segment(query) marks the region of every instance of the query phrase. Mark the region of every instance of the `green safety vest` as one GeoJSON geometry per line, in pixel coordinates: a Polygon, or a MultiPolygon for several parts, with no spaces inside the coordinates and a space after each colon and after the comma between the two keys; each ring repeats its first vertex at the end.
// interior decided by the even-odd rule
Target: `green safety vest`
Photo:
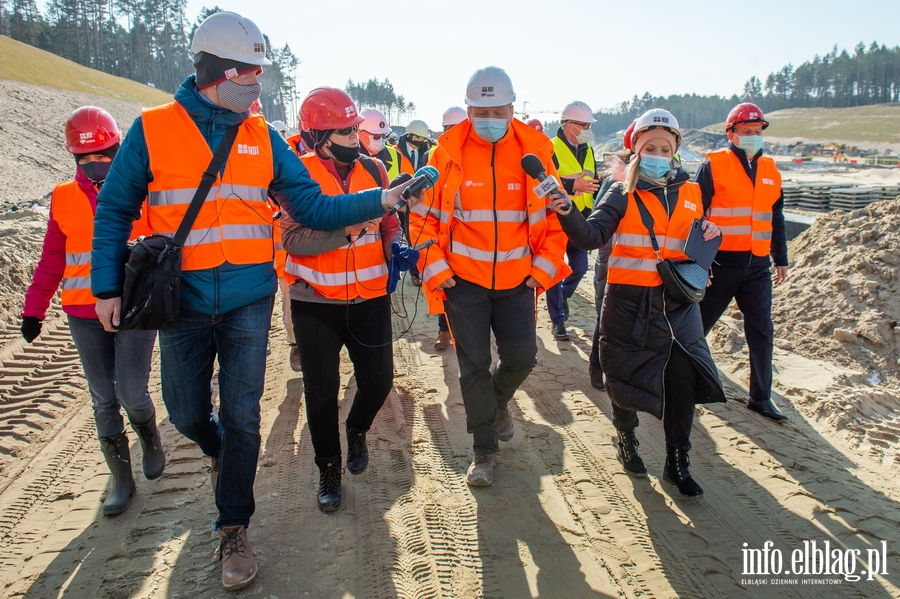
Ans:
{"type": "MultiPolygon", "coordinates": [[[[579,174],[586,170],[596,174],[596,165],[592,148],[589,144],[583,164],[579,164],[575,156],[569,146],[560,137],[556,136],[552,138],[552,142],[555,148],[555,154],[559,163],[558,174],[563,177],[579,174]]],[[[580,211],[593,207],[593,196],[589,193],[582,193],[571,196],[571,200],[575,203],[576,207],[580,211]]]]}
{"type": "Polygon", "coordinates": [[[388,180],[391,181],[400,174],[400,159],[399,152],[394,147],[386,145],[385,148],[391,156],[390,164],[385,164],[387,168],[388,180]]]}

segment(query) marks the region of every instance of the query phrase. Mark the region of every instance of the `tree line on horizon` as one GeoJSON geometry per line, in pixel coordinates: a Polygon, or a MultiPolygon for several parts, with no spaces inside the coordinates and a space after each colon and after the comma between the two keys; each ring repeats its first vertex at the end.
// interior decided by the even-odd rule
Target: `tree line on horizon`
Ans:
{"type": "MultiPolygon", "coordinates": [[[[87,67],[136,81],[173,93],[186,77],[194,73],[190,43],[194,31],[202,20],[221,9],[217,6],[202,9],[195,22],[190,23],[185,14],[187,0],[48,0],[43,14],[34,0],[0,0],[0,34],[47,51],[87,67]]],[[[260,100],[266,119],[296,122],[300,99],[296,86],[298,61],[287,44],[275,49],[266,35],[266,57],[273,63],[266,67],[260,100]]]]}

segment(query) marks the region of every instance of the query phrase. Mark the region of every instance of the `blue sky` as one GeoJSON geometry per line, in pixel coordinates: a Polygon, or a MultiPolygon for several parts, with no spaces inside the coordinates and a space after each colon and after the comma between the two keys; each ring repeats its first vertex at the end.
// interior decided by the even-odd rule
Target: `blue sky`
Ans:
{"type": "Polygon", "coordinates": [[[300,94],[323,84],[343,88],[348,80],[389,79],[400,94],[417,105],[416,116],[438,130],[442,112],[449,106],[462,105],[467,80],[476,69],[493,63],[509,72],[517,93],[516,110],[522,110],[525,101],[531,115],[549,121],[568,102],[581,99],[597,111],[648,91],[654,95],[685,93],[730,95],[741,92],[747,79],[754,75],[761,78],[789,63],[796,65],[830,51],[834,45],[849,51],[861,40],[868,46],[873,40],[891,47],[900,45],[896,1],[773,1],[731,2],[724,0],[641,1],[573,0],[453,0],[446,2],[399,0],[372,1],[188,0],[187,16],[193,22],[202,7],[216,5],[245,15],[258,24],[277,47],[287,43],[301,62],[298,72],[300,94]]]}

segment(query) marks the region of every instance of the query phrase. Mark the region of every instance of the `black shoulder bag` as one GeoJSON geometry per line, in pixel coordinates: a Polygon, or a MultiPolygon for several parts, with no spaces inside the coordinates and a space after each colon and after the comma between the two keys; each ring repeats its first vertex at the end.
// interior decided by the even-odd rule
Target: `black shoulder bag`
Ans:
{"type": "Polygon", "coordinates": [[[127,250],[119,330],[163,330],[175,325],[180,310],[181,250],[195,220],[222,166],[225,162],[236,137],[239,124],[228,128],[200,182],[195,194],[177,231],[172,238],[157,234],[139,238],[130,244],[127,250]]]}
{"type": "Polygon", "coordinates": [[[709,279],[709,272],[693,260],[677,261],[661,258],[659,246],[653,228],[653,219],[637,192],[633,192],[639,210],[642,222],[647,229],[650,237],[653,249],[657,256],[657,269],[663,281],[665,290],[674,301],[683,304],[697,303],[702,300],[705,295],[707,283],[709,279]]]}

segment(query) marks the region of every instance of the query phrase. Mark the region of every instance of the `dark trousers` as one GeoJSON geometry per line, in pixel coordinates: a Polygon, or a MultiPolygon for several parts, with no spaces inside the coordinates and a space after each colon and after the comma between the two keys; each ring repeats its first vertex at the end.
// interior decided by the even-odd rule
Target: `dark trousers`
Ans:
{"type": "Polygon", "coordinates": [[[600,368],[599,351],[600,319],[602,312],[602,306],[605,294],[606,283],[608,272],[608,267],[607,263],[598,261],[595,264],[594,282],[595,300],[595,305],[597,316],[595,327],[592,338],[592,346],[589,358],[589,363],[596,368],[600,368]]]}
{"type": "Polygon", "coordinates": [[[771,399],[774,328],[771,317],[772,299],[772,282],[769,266],[765,264],[747,267],[725,267],[714,264],[712,268],[713,274],[712,283],[700,305],[704,333],[708,334],[734,298],[744,318],[744,330],[750,357],[750,379],[749,392],[750,398],[759,401],[771,399]]]}
{"type": "Polygon", "coordinates": [[[392,333],[389,295],[354,304],[326,304],[291,300],[291,313],[301,359],[307,419],[316,458],[330,458],[341,455],[338,400],[340,388],[340,351],[345,345],[353,365],[357,388],[346,424],[354,429],[368,431],[391,390],[393,381],[392,333]]]}
{"type": "Polygon", "coordinates": [[[564,307],[564,300],[571,298],[587,270],[588,264],[588,252],[569,244],[566,249],[567,261],[573,273],[546,291],[546,298],[548,310],[552,323],[556,324],[565,320],[564,307]]]}
{"type": "MultiPolygon", "coordinates": [[[[686,352],[678,344],[673,344],[671,354],[665,370],[663,418],[666,446],[691,451],[690,437],[696,401],[696,397],[706,397],[709,393],[709,385],[699,372],[686,352]]],[[[632,430],[638,426],[639,419],[636,411],[622,408],[612,402],[614,428],[621,430],[632,430]]]]}
{"type": "Polygon", "coordinates": [[[468,432],[473,435],[473,448],[476,453],[497,453],[499,449],[498,430],[495,425],[496,411],[506,406],[520,385],[533,369],[537,352],[535,322],[535,291],[523,283],[513,289],[503,290],[491,290],[456,277],[456,286],[446,288],[445,312],[453,328],[459,367],[460,386],[466,412],[468,432]],[[491,340],[492,330],[497,344],[499,360],[492,369],[491,340]]]}
{"type": "Polygon", "coordinates": [[[447,318],[445,314],[442,313],[438,315],[438,323],[439,331],[449,331],[449,328],[447,318]]]}

